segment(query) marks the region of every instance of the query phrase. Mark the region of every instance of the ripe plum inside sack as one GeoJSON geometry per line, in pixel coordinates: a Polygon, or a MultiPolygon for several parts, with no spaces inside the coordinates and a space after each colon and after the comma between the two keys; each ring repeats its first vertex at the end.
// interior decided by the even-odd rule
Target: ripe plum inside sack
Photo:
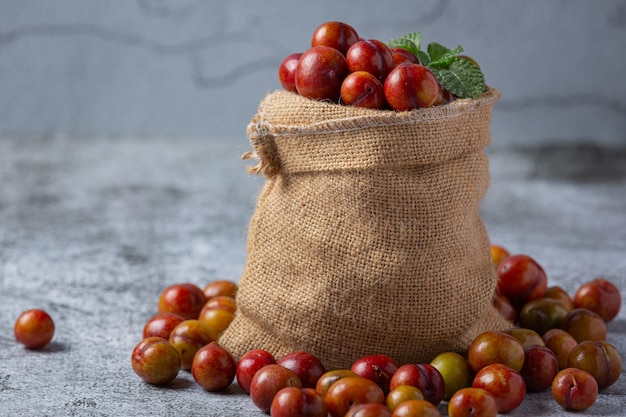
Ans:
{"type": "Polygon", "coordinates": [[[488,187],[489,169],[484,149],[490,142],[491,110],[500,93],[490,88],[475,100],[459,99],[447,105],[402,112],[364,109],[312,100],[287,91],[277,91],[266,96],[247,129],[253,151],[246,155],[259,161],[252,171],[267,176],[249,225],[246,264],[239,285],[236,317],[219,341],[237,358],[252,349],[265,349],[279,357],[291,351],[305,350],[318,356],[327,368],[346,368],[364,355],[384,353],[400,363],[429,362],[436,354],[448,350],[465,351],[476,336],[486,330],[502,330],[511,326],[491,305],[497,279],[491,261],[489,240],[478,209],[488,187]]]}

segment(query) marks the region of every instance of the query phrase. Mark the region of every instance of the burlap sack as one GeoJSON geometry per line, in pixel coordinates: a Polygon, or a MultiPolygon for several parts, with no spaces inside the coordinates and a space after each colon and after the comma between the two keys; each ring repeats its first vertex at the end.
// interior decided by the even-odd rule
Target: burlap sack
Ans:
{"type": "Polygon", "coordinates": [[[266,349],[278,357],[295,350],[306,350],[318,356],[328,369],[349,367],[357,358],[370,354],[388,354],[400,364],[428,362],[439,353],[450,350],[463,352],[477,334],[488,329],[500,330],[511,326],[490,306],[497,279],[490,258],[489,241],[478,209],[489,182],[488,162],[484,150],[490,141],[491,110],[500,93],[492,88],[475,100],[458,100],[444,106],[405,112],[369,110],[315,101],[281,90],[266,96],[247,130],[258,164],[253,170],[267,176],[249,226],[246,265],[238,286],[236,318],[219,341],[237,357],[251,349],[266,349]]]}

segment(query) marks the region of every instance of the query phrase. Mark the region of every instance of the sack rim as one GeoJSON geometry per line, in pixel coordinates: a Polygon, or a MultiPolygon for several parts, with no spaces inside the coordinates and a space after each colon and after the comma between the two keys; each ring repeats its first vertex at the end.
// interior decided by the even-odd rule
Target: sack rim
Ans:
{"type": "Polygon", "coordinates": [[[399,125],[455,118],[480,106],[491,105],[500,98],[501,94],[496,88],[487,87],[486,91],[474,99],[457,99],[445,105],[404,111],[368,109],[353,107],[326,101],[314,100],[286,90],[277,90],[267,95],[262,101],[259,107],[258,114],[252,119],[247,128],[247,134],[251,139],[255,136],[269,133],[273,136],[308,135],[321,135],[373,128],[383,125],[399,125]],[[346,113],[353,113],[349,116],[326,119],[310,123],[296,124],[274,124],[265,115],[265,105],[269,105],[274,98],[279,99],[283,96],[291,96],[291,99],[297,100],[317,111],[322,111],[325,107],[329,109],[336,107],[346,108],[346,113]]]}

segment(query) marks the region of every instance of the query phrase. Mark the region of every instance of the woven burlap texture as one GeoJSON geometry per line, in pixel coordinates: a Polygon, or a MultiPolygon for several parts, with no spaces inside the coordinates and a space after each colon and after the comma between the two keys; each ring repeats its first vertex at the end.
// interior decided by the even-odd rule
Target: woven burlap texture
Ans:
{"type": "Polygon", "coordinates": [[[253,349],[266,349],[278,358],[291,351],[304,350],[317,355],[328,369],[349,367],[356,359],[369,354],[387,354],[400,364],[428,362],[437,354],[446,351],[464,352],[474,337],[484,330],[501,330],[510,326],[491,305],[497,280],[489,252],[489,240],[478,209],[487,190],[489,179],[488,160],[483,150],[489,144],[492,107],[500,94],[492,88],[475,100],[457,100],[445,106],[401,112],[362,109],[311,100],[283,90],[266,95],[247,130],[253,151],[245,156],[259,161],[250,171],[266,175],[248,230],[247,259],[239,284],[236,318],[219,340],[236,358],[253,349]]]}

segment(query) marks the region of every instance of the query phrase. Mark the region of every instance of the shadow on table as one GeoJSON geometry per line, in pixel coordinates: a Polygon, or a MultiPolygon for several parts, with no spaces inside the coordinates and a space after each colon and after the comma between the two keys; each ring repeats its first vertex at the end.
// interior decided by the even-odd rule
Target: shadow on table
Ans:
{"type": "MultiPolygon", "coordinates": [[[[167,389],[170,390],[184,390],[188,389],[196,384],[192,379],[177,377],[167,385],[167,389]]],[[[181,370],[180,372],[185,372],[181,370]]]]}
{"type": "Polygon", "coordinates": [[[590,144],[556,144],[516,149],[521,153],[529,157],[533,164],[533,169],[531,173],[531,177],[551,180],[584,183],[606,183],[626,181],[626,147],[608,147],[590,144]]]}
{"type": "Polygon", "coordinates": [[[607,324],[609,334],[620,334],[624,336],[626,336],[626,319],[620,318],[618,317],[611,321],[607,324]]]}
{"type": "Polygon", "coordinates": [[[67,352],[71,350],[70,345],[68,344],[55,341],[51,341],[51,342],[47,344],[47,345],[40,349],[38,349],[38,352],[40,352],[44,354],[48,353],[49,354],[65,352],[67,352]]]}

